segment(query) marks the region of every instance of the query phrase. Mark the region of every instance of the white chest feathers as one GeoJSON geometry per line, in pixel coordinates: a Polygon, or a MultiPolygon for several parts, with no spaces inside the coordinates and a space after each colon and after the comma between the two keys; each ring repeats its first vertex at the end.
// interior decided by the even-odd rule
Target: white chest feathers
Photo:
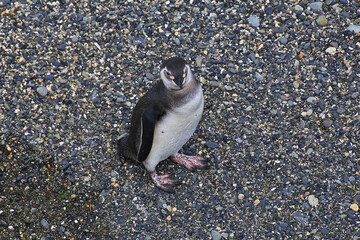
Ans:
{"type": "Polygon", "coordinates": [[[156,124],[152,147],[145,164],[150,168],[154,167],[161,161],[177,153],[193,134],[201,118],[203,111],[204,102],[202,89],[200,88],[190,101],[183,105],[168,111],[164,117],[156,124]]]}

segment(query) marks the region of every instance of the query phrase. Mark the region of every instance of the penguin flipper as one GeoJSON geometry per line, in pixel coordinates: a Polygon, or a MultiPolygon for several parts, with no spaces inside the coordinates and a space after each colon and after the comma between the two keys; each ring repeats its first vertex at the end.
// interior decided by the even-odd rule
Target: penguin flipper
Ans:
{"type": "Polygon", "coordinates": [[[147,160],[146,159],[150,152],[152,147],[153,140],[155,128],[155,125],[158,119],[163,115],[162,111],[153,108],[149,108],[144,111],[141,118],[141,143],[139,147],[138,158],[138,160],[142,162],[142,161],[147,160]]]}

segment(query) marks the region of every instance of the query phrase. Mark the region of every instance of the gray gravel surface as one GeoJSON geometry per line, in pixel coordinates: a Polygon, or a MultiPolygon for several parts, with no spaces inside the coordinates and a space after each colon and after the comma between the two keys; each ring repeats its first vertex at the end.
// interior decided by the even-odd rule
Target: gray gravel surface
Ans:
{"type": "Polygon", "coordinates": [[[0,239],[131,239],[358,239],[360,235],[359,201],[360,173],[360,5],[357,0],[295,1],[191,1],[185,4],[180,1],[42,1],[34,0],[22,1],[0,0],[0,239]],[[192,173],[166,160],[158,166],[159,172],[172,174],[182,182],[174,195],[155,189],[144,169],[118,157],[114,141],[128,129],[132,110],[140,96],[158,79],[159,66],[163,60],[174,55],[182,56],[191,63],[193,71],[203,84],[206,103],[203,119],[193,137],[183,148],[184,153],[198,154],[211,160],[211,170],[192,173]]]}

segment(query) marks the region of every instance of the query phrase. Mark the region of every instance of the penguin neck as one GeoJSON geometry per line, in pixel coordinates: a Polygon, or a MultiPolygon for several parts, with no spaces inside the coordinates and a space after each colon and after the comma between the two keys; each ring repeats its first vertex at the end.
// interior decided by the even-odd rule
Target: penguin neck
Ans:
{"type": "Polygon", "coordinates": [[[201,91],[201,85],[199,81],[197,81],[193,78],[190,82],[188,82],[184,88],[180,90],[176,90],[166,89],[168,97],[170,98],[170,103],[171,101],[172,105],[179,106],[185,104],[191,100],[194,96],[195,95],[201,91]]]}

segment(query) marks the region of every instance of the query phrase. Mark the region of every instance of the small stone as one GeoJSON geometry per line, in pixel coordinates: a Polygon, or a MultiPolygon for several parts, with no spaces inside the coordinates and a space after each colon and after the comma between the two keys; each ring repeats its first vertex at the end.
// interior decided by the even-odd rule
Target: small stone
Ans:
{"type": "Polygon", "coordinates": [[[350,205],[350,209],[354,211],[355,212],[357,212],[359,210],[359,206],[355,203],[354,203],[350,205]]]}
{"type": "Polygon", "coordinates": [[[312,103],[316,103],[316,98],[314,97],[308,97],[307,100],[307,102],[312,103]]]}
{"type": "Polygon", "coordinates": [[[312,115],[313,111],[314,110],[310,109],[305,112],[303,112],[300,114],[304,117],[312,115]]]}
{"type": "Polygon", "coordinates": [[[335,47],[330,47],[326,49],[325,52],[329,54],[334,55],[336,52],[337,51],[335,47]]]}
{"type": "Polygon", "coordinates": [[[286,44],[288,40],[286,40],[288,39],[284,37],[280,37],[279,41],[281,42],[279,43],[286,44]]]}
{"type": "Polygon", "coordinates": [[[241,193],[239,195],[238,193],[238,198],[239,200],[243,200],[245,197],[245,195],[241,193]]]}
{"type": "Polygon", "coordinates": [[[298,89],[299,87],[299,83],[300,82],[297,81],[293,82],[293,85],[295,89],[298,89]]]}
{"type": "Polygon", "coordinates": [[[230,91],[233,89],[232,86],[225,85],[225,87],[224,85],[225,90],[230,91]]]}
{"type": "Polygon", "coordinates": [[[319,26],[324,26],[328,24],[327,18],[323,15],[322,15],[318,17],[316,21],[319,26]]]}
{"type": "Polygon", "coordinates": [[[318,197],[317,199],[314,195],[309,195],[308,197],[308,201],[311,206],[313,206],[313,207],[318,205],[319,203],[318,197]]]}
{"type": "Polygon", "coordinates": [[[295,212],[293,216],[295,220],[299,223],[304,224],[308,222],[309,218],[309,216],[307,216],[307,215],[300,212],[295,212]]]}
{"type": "Polygon", "coordinates": [[[309,148],[306,152],[307,155],[309,155],[313,152],[313,148],[309,148]]]}
{"type": "Polygon", "coordinates": [[[45,97],[46,96],[48,92],[47,88],[43,86],[39,86],[36,90],[37,92],[40,96],[45,97]]]}
{"type": "Polygon", "coordinates": [[[360,26],[358,25],[350,25],[350,26],[345,29],[347,30],[355,33],[359,33],[360,31],[360,26]]]}
{"type": "Polygon", "coordinates": [[[321,7],[322,9],[322,2],[312,2],[314,3],[310,3],[309,5],[311,9],[313,12],[316,12],[320,11],[321,7]]]}
{"type": "Polygon", "coordinates": [[[216,81],[209,81],[209,85],[214,87],[218,87],[220,84],[220,82],[216,81]]]}
{"type": "Polygon", "coordinates": [[[356,98],[359,96],[359,92],[355,92],[351,94],[351,98],[355,99],[356,98]]]}
{"type": "Polygon", "coordinates": [[[210,19],[214,19],[217,18],[217,14],[215,13],[210,13],[209,16],[210,19]]]}
{"type": "Polygon", "coordinates": [[[10,3],[10,0],[1,0],[0,2],[0,6],[4,6],[10,3]]]}
{"type": "Polygon", "coordinates": [[[337,111],[340,115],[341,114],[345,113],[346,110],[345,109],[343,106],[339,106],[337,109],[337,111]]]}
{"type": "Polygon", "coordinates": [[[41,222],[41,224],[44,228],[49,229],[49,224],[46,219],[42,219],[41,222]]]}
{"type": "Polygon", "coordinates": [[[197,56],[195,60],[196,62],[196,64],[199,68],[202,64],[202,57],[201,56],[197,56]]]}
{"type": "Polygon", "coordinates": [[[302,12],[303,11],[303,7],[299,5],[295,5],[294,9],[297,11],[302,12]]]}
{"type": "Polygon", "coordinates": [[[152,80],[154,80],[154,75],[148,72],[145,74],[145,75],[147,79],[152,80]]]}
{"type": "Polygon", "coordinates": [[[212,239],[215,240],[220,240],[221,238],[221,234],[215,230],[212,230],[211,233],[212,239]]]}
{"type": "Polygon", "coordinates": [[[332,120],[324,119],[326,120],[322,120],[324,121],[322,122],[324,127],[328,128],[332,125],[333,121],[332,120]]]}
{"type": "Polygon", "coordinates": [[[58,49],[62,51],[66,50],[66,48],[67,44],[65,43],[61,43],[63,44],[58,45],[58,49]]]}
{"type": "Polygon", "coordinates": [[[260,73],[256,72],[255,74],[255,78],[259,81],[262,81],[264,78],[260,73]]]}
{"type": "Polygon", "coordinates": [[[229,235],[228,233],[222,233],[221,236],[222,238],[227,239],[228,239],[229,235]]]}
{"type": "Polygon", "coordinates": [[[79,37],[75,35],[76,36],[72,36],[71,39],[71,41],[75,43],[79,41],[79,37]]]}
{"type": "Polygon", "coordinates": [[[218,143],[212,142],[206,142],[206,146],[209,148],[213,149],[218,147],[220,145],[218,143]]]}
{"type": "Polygon", "coordinates": [[[254,27],[258,27],[260,26],[260,22],[258,18],[254,15],[253,15],[249,17],[248,20],[249,24],[254,27]]]}
{"type": "Polygon", "coordinates": [[[322,234],[328,234],[329,232],[330,231],[326,228],[321,228],[321,230],[320,230],[322,234]]]}

